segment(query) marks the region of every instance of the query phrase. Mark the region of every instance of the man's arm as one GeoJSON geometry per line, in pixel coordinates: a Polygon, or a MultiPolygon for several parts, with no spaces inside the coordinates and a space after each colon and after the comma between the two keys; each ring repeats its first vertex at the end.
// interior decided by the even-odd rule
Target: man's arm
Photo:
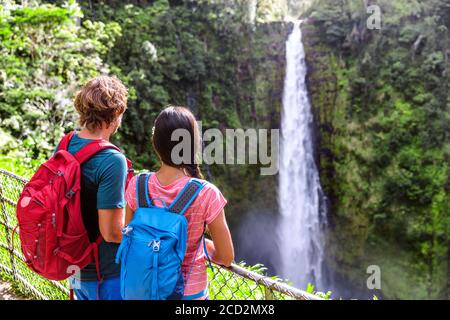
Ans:
{"type": "Polygon", "coordinates": [[[124,208],[118,208],[116,209],[98,209],[99,218],[99,222],[100,232],[103,238],[107,242],[120,243],[122,239],[122,235],[121,230],[124,225],[124,208]]]}
{"type": "Polygon", "coordinates": [[[99,175],[99,187],[97,195],[97,205],[99,220],[99,227],[101,235],[106,242],[120,243],[122,239],[121,229],[124,227],[125,211],[124,209],[125,205],[124,191],[127,174],[127,166],[125,157],[121,154],[115,153],[106,158],[104,162],[106,164],[101,167],[99,175]]]}

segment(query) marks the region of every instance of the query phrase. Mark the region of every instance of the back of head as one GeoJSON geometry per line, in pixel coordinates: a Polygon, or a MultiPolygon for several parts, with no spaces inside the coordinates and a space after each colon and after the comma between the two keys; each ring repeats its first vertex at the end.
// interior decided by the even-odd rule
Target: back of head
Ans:
{"type": "Polygon", "coordinates": [[[118,121],[127,108],[127,100],[128,92],[126,88],[118,78],[107,76],[100,76],[89,80],[77,94],[75,100],[75,107],[80,117],[79,121],[80,125],[85,127],[90,131],[94,131],[103,127],[103,122],[108,127],[118,121]]]}
{"type": "Polygon", "coordinates": [[[195,117],[190,110],[184,107],[176,106],[168,106],[159,114],[155,121],[153,136],[152,140],[154,148],[162,162],[167,165],[174,167],[182,168],[187,170],[190,176],[198,178],[204,178],[196,161],[196,151],[200,150],[201,142],[199,129],[195,117]],[[172,135],[177,129],[182,129],[189,134],[191,147],[190,145],[189,155],[183,155],[181,162],[175,161],[172,157],[172,150],[181,142],[177,141],[172,141],[172,135]]]}

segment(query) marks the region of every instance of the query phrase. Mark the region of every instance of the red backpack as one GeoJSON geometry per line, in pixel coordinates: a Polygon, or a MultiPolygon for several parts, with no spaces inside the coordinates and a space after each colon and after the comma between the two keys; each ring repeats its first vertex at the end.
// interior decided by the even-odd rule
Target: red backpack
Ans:
{"type": "MultiPolygon", "coordinates": [[[[50,280],[64,280],[70,276],[76,271],[82,269],[90,263],[95,262],[98,276],[100,281],[100,275],[98,261],[98,245],[102,240],[101,235],[95,243],[91,243],[83,221],[80,202],[81,165],[101,150],[111,148],[120,151],[117,147],[105,140],[93,140],[73,155],[67,151],[68,145],[75,132],[71,132],[62,139],[56,152],[48,161],[41,165],[30,181],[25,186],[19,198],[16,211],[20,232],[21,248],[27,264],[33,271],[50,280]]],[[[133,174],[132,163],[127,159],[128,168],[127,185],[133,174]]]]}

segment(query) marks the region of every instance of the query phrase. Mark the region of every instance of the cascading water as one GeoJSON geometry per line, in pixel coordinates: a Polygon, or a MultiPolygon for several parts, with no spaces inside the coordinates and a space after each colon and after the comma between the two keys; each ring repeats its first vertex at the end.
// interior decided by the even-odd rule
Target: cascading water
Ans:
{"type": "Polygon", "coordinates": [[[286,56],[287,62],[283,98],[283,109],[281,123],[281,146],[279,180],[279,206],[281,214],[279,233],[279,246],[281,258],[281,273],[283,277],[292,281],[297,287],[305,288],[308,282],[314,284],[316,289],[324,290],[323,263],[324,254],[323,243],[323,231],[326,220],[326,214],[323,202],[324,198],[314,157],[313,134],[313,117],[306,85],[307,70],[300,26],[302,21],[296,21],[292,31],[286,43],[286,56]]]}

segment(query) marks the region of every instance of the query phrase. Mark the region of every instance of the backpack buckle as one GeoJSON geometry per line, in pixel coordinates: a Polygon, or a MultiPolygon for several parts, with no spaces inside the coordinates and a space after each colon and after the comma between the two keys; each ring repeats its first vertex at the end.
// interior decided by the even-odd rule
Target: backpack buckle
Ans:
{"type": "Polygon", "coordinates": [[[71,188],[65,195],[66,197],[70,199],[75,193],[71,188]]]}
{"type": "Polygon", "coordinates": [[[122,234],[124,235],[128,235],[133,229],[133,228],[127,225],[127,226],[122,229],[122,234]]]}

